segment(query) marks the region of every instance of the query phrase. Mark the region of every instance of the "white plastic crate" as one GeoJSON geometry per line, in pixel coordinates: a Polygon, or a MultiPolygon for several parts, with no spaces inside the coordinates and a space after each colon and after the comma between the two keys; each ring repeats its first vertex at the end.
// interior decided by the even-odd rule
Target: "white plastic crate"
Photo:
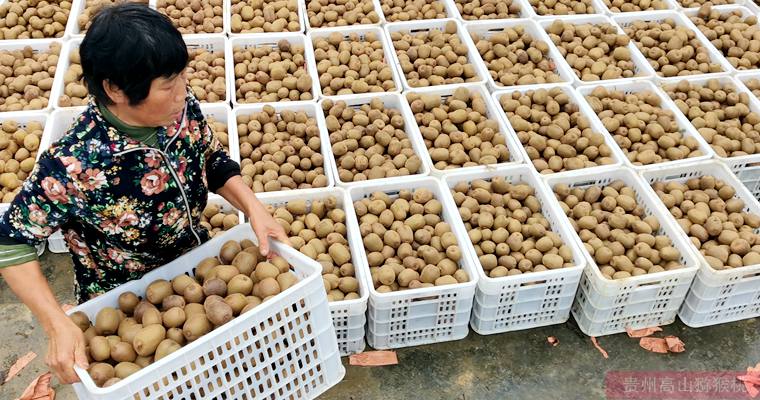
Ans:
{"type": "MultiPolygon", "coordinates": [[[[32,39],[4,39],[9,42],[19,40],[36,40],[34,41],[43,40],[48,40],[52,39],[60,41],[67,40],[69,37],[68,33],[69,31],[69,26],[74,18],[74,8],[76,8],[76,2],[80,0],[71,0],[72,5],[72,9],[71,9],[66,23],[64,27],[64,33],[62,37],[56,38],[32,39]]],[[[0,0],[0,5],[4,4],[9,0],[0,0]]]]}
{"type": "MultiPolygon", "coordinates": [[[[757,154],[740,157],[724,158],[719,159],[726,164],[739,179],[750,191],[756,199],[760,199],[760,154],[757,154]]],[[[755,112],[760,112],[760,98],[752,92],[747,85],[746,82],[752,79],[760,80],[760,70],[751,70],[735,74],[735,80],[740,91],[751,94],[750,109],[755,112]],[[752,100],[757,100],[759,106],[754,106],[755,102],[752,100]]],[[[760,7],[758,7],[758,14],[760,14],[760,7]]]]}
{"type": "MultiPolygon", "coordinates": [[[[232,0],[222,0],[225,4],[224,21],[225,33],[231,38],[235,38],[241,36],[245,36],[250,37],[251,35],[260,36],[265,36],[280,35],[284,33],[305,33],[306,29],[306,22],[303,5],[303,0],[297,0],[297,4],[296,9],[298,13],[298,19],[300,27],[299,31],[289,32],[254,32],[238,33],[232,32],[231,20],[232,12],[232,0]]],[[[263,4],[267,4],[277,0],[266,0],[263,4]]],[[[246,0],[241,0],[241,2],[246,2],[251,5],[251,2],[246,0]]]]}
{"type": "MultiPolygon", "coordinates": [[[[723,15],[737,11],[741,14],[742,18],[745,18],[753,16],[757,17],[757,14],[751,11],[747,8],[741,5],[721,5],[712,7],[712,11],[719,11],[721,15],[723,15]]],[[[690,18],[697,16],[700,8],[685,8],[680,11],[689,21],[696,26],[690,18]]],[[[758,67],[747,69],[741,69],[735,68],[727,59],[726,61],[730,68],[729,72],[736,74],[737,73],[747,71],[758,71],[758,67]]],[[[713,46],[717,53],[723,56],[723,53],[713,46]]],[[[672,0],[675,1],[679,0],[672,0]]]]}
{"type": "Polygon", "coordinates": [[[622,166],[626,158],[624,153],[619,149],[611,135],[606,130],[599,120],[593,116],[594,112],[571,85],[567,84],[552,84],[539,87],[521,86],[495,91],[492,95],[495,103],[501,112],[500,116],[504,121],[511,135],[518,138],[517,142],[521,144],[520,149],[524,162],[532,165],[532,161],[524,147],[520,142],[519,137],[513,128],[506,113],[501,107],[500,98],[504,95],[510,94],[515,92],[524,93],[535,90],[542,89],[560,88],[570,98],[570,102],[578,105],[580,114],[588,118],[592,131],[601,134],[604,138],[606,144],[610,147],[611,153],[611,157],[614,162],[610,164],[584,168],[580,170],[556,172],[552,173],[546,172],[541,175],[546,176],[550,176],[563,175],[574,172],[583,171],[592,171],[612,166],[622,166]]]}
{"type": "MultiPolygon", "coordinates": [[[[456,0],[442,0],[448,3],[447,10],[451,10],[449,17],[456,19],[466,25],[467,24],[481,22],[491,22],[512,20],[516,18],[529,18],[531,15],[529,9],[531,5],[526,5],[524,1],[520,0],[513,0],[512,3],[519,5],[520,9],[516,17],[502,18],[495,18],[473,19],[465,19],[459,9],[456,0]]],[[[465,0],[467,4],[472,3],[474,0],[465,0]]]]}
{"type": "Polygon", "coordinates": [[[759,6],[752,0],[735,0],[736,3],[741,5],[747,8],[757,15],[760,15],[760,6],[759,6]]]}
{"type": "MultiPolygon", "coordinates": [[[[440,96],[443,101],[453,95],[456,90],[464,88],[473,93],[478,93],[485,102],[487,109],[486,117],[497,122],[500,131],[499,133],[505,137],[506,145],[510,153],[510,157],[509,161],[495,164],[482,165],[469,167],[461,167],[450,169],[438,169],[430,156],[429,150],[427,147],[424,155],[422,159],[423,163],[427,163],[432,175],[439,176],[454,171],[466,170],[472,172],[491,170],[496,167],[504,165],[518,164],[523,162],[521,146],[514,135],[507,134],[509,131],[503,119],[498,116],[503,113],[498,105],[493,103],[493,100],[484,84],[475,83],[471,84],[465,84],[455,87],[451,86],[437,87],[436,86],[411,90],[405,93],[404,96],[409,93],[415,93],[440,96]]],[[[415,134],[424,141],[418,125],[415,122],[411,127],[415,134]]]]}
{"type": "Polygon", "coordinates": [[[83,37],[85,33],[80,29],[78,21],[79,17],[83,12],[86,6],[86,0],[73,0],[68,22],[66,27],[65,38],[70,40],[74,38],[79,38],[83,37]]]}
{"type": "MultiPolygon", "coordinates": [[[[446,19],[426,20],[418,21],[402,22],[386,24],[385,28],[385,32],[387,36],[387,41],[391,46],[393,62],[395,64],[402,81],[404,91],[411,90],[420,88],[410,86],[400,65],[399,58],[393,45],[391,34],[395,32],[407,32],[411,34],[415,34],[421,32],[426,32],[435,29],[444,31],[447,23],[453,21],[457,26],[457,34],[461,42],[467,46],[468,52],[467,56],[469,64],[472,64],[478,78],[477,80],[468,83],[481,83],[485,81],[485,77],[481,75],[476,66],[479,56],[478,52],[467,38],[467,34],[462,24],[458,21],[451,18],[446,19]]],[[[452,83],[444,85],[433,85],[437,87],[450,86],[459,86],[459,83],[452,83]]]]}
{"type": "MultiPolygon", "coordinates": [[[[656,11],[658,10],[638,11],[620,12],[614,11],[608,6],[604,0],[600,0],[599,3],[605,7],[605,13],[611,16],[613,15],[626,14],[637,12],[647,12],[656,11]]],[[[662,0],[666,7],[664,10],[676,10],[680,7],[676,4],[674,0],[662,0]]]]}
{"type": "MultiPolygon", "coordinates": [[[[680,12],[673,10],[664,10],[662,11],[657,11],[634,13],[620,13],[616,14],[612,17],[615,22],[620,25],[623,29],[636,21],[654,21],[661,22],[669,18],[674,20],[676,26],[682,26],[689,30],[693,31],[701,46],[705,48],[709,55],[711,64],[721,65],[722,71],[718,72],[703,74],[692,74],[703,77],[713,77],[718,76],[722,73],[730,72],[732,68],[730,64],[722,55],[699,30],[691,21],[680,12]]],[[[684,76],[664,77],[655,72],[654,68],[647,62],[646,66],[652,73],[656,82],[661,82],[666,83],[677,82],[689,76],[684,76]]]]}
{"type": "MultiPolygon", "coordinates": [[[[554,202],[554,195],[550,193],[536,172],[526,164],[513,166],[498,166],[491,170],[473,172],[457,171],[446,174],[443,178],[445,186],[450,189],[460,182],[471,182],[477,179],[489,180],[495,177],[502,177],[510,183],[524,182],[534,188],[536,197],[541,204],[543,216],[549,221],[551,230],[556,233],[573,252],[573,267],[496,278],[489,277],[483,269],[473,246],[469,243],[465,248],[471,255],[465,259],[478,274],[478,281],[470,324],[477,333],[485,335],[549,325],[565,322],[569,317],[570,308],[586,261],[568,225],[563,225],[556,214],[556,210],[548,205],[554,202]]],[[[447,198],[452,209],[457,209],[452,197],[447,198]]],[[[461,230],[466,231],[460,217],[461,230]]]]}
{"type": "MultiPolygon", "coordinates": [[[[516,18],[530,18],[531,14],[530,9],[531,7],[522,0],[513,0],[513,4],[516,3],[520,6],[520,11],[517,17],[513,17],[500,19],[495,18],[481,19],[465,19],[457,6],[457,2],[454,0],[443,0],[448,3],[448,10],[451,10],[450,17],[458,20],[466,25],[473,23],[484,22],[502,22],[514,20],[516,18]]],[[[465,0],[469,3],[473,3],[473,0],[465,0]]]]}
{"type": "MultiPolygon", "coordinates": [[[[314,398],[341,380],[346,370],[342,366],[323,286],[320,278],[321,266],[288,246],[272,241],[272,248],[289,262],[300,282],[252,310],[238,317],[125,379],[107,388],[98,388],[85,370],[74,367],[81,381],[73,386],[80,399],[236,398],[314,398]]],[[[119,295],[127,290],[142,296],[149,283],[157,279],[170,279],[181,273],[192,275],[198,260],[217,256],[220,248],[228,240],[256,239],[250,225],[245,224],[235,228],[178,258],[174,261],[70,310],[68,314],[82,310],[93,321],[99,310],[106,306],[117,307],[119,295]]]]}
{"type": "MultiPolygon", "coordinates": [[[[760,153],[733,157],[721,157],[715,153],[715,158],[721,161],[727,165],[736,173],[742,183],[749,188],[751,192],[755,194],[755,198],[760,198],[760,153]]],[[[720,77],[698,76],[685,79],[692,84],[703,85],[709,80],[716,79],[720,82],[721,86],[731,86],[735,88],[738,93],[746,93],[749,98],[749,109],[753,112],[760,114],[760,100],[741,82],[751,76],[760,76],[755,73],[746,72],[739,77],[734,78],[724,74],[720,77]]],[[[672,84],[662,85],[664,89],[672,84]]]]}
{"type": "MultiPolygon", "coordinates": [[[[701,268],[686,298],[686,303],[679,313],[679,317],[688,326],[696,327],[717,324],[760,316],[760,268],[760,264],[717,271],[710,267],[694,245],[689,241],[692,250],[696,255],[701,268]]],[[[736,191],[736,196],[745,202],[744,211],[760,215],[760,204],[750,191],[744,187],[725,165],[717,161],[713,160],[705,162],[647,171],[642,176],[650,184],[660,181],[672,181],[683,182],[691,178],[707,175],[711,175],[731,185],[736,191]]],[[[675,219],[668,213],[669,221],[675,223],[675,219]]],[[[665,210],[664,204],[660,203],[659,207],[665,210]]],[[[652,195],[656,195],[652,189],[648,188],[652,195]]]]}
{"type": "Polygon", "coordinates": [[[752,156],[718,159],[728,166],[740,181],[751,193],[755,199],[760,199],[760,155],[754,155],[752,156]]]}
{"type": "MultiPolygon", "coordinates": [[[[747,82],[751,80],[760,80],[760,68],[755,70],[745,70],[737,72],[734,75],[736,81],[738,81],[742,89],[745,89],[752,93],[752,90],[747,86],[747,82]]],[[[758,95],[752,94],[758,99],[758,95]]]]}
{"type": "MultiPolygon", "coordinates": [[[[405,23],[411,21],[389,21],[385,15],[382,9],[382,0],[372,0],[379,15],[380,15],[382,24],[380,25],[386,26],[389,24],[405,23]]],[[[445,19],[446,18],[454,18],[457,14],[457,10],[452,4],[445,0],[436,0],[443,4],[446,15],[445,19]]],[[[434,21],[435,20],[429,19],[427,20],[410,20],[413,22],[434,21]]]]}
{"type": "Polygon", "coordinates": [[[610,13],[606,6],[602,2],[601,0],[590,0],[591,5],[594,9],[594,13],[584,14],[558,15],[539,15],[536,9],[531,5],[529,0],[522,0],[524,4],[528,6],[529,15],[532,19],[539,20],[548,20],[555,19],[559,17],[576,16],[606,15],[610,13]]]}
{"type": "Polygon", "coordinates": [[[48,250],[53,253],[59,254],[60,253],[69,253],[69,248],[64,237],[62,231],[58,230],[51,235],[47,240],[48,246],[48,250]]]}
{"type": "MultiPolygon", "coordinates": [[[[72,8],[69,16],[69,20],[66,26],[65,37],[66,40],[75,39],[82,39],[86,32],[81,30],[79,26],[78,19],[83,13],[88,1],[93,1],[91,0],[72,0],[72,8]]],[[[155,0],[146,1],[151,8],[155,8],[155,0]]]]}
{"type": "Polygon", "coordinates": [[[70,55],[73,51],[78,49],[83,39],[83,36],[69,39],[64,42],[59,60],[57,71],[61,73],[57,72],[55,77],[53,86],[51,90],[51,96],[50,101],[55,109],[81,107],[85,106],[64,107],[60,105],[60,97],[65,94],[65,87],[64,76],[70,65],[70,55]]]}
{"type": "Polygon", "coordinates": [[[624,312],[614,309],[599,309],[592,307],[579,307],[579,304],[589,304],[587,297],[587,291],[583,284],[588,282],[582,279],[582,284],[577,293],[575,302],[572,307],[572,313],[576,322],[583,332],[590,336],[598,336],[617,333],[625,328],[619,328],[608,333],[603,330],[605,323],[599,321],[613,320],[615,325],[643,328],[660,325],[667,325],[675,322],[675,316],[678,311],[678,305],[671,302],[665,302],[655,305],[643,303],[633,304],[624,312]]]}
{"type": "MultiPolygon", "coordinates": [[[[585,100],[590,109],[591,107],[590,103],[585,98],[593,92],[596,87],[603,87],[611,91],[621,91],[627,94],[649,91],[657,95],[661,101],[660,108],[670,111],[679,128],[679,131],[684,138],[689,137],[693,137],[699,144],[699,149],[704,154],[701,156],[697,156],[680,160],[667,161],[659,163],[644,165],[636,165],[625,156],[625,164],[637,171],[640,171],[661,166],[679,165],[681,164],[710,159],[715,155],[712,149],[709,145],[696,130],[687,118],[679,111],[677,107],[669,97],[649,81],[628,81],[630,82],[612,83],[606,83],[595,85],[587,85],[577,89],[580,95],[585,100]]],[[[595,113],[592,118],[599,119],[595,113]]],[[[604,126],[600,119],[600,124],[604,126]]],[[[620,148],[620,152],[625,152],[620,148]]],[[[611,136],[615,137],[610,131],[611,136]]]]}
{"type": "MultiPolygon", "coordinates": [[[[364,40],[366,33],[375,33],[378,39],[382,42],[384,57],[384,62],[391,69],[392,77],[395,86],[394,90],[383,92],[375,92],[375,94],[382,93],[400,93],[403,87],[402,78],[399,71],[394,64],[393,48],[383,29],[379,26],[357,25],[358,26],[319,29],[311,31],[307,34],[307,42],[312,48],[312,55],[314,47],[314,39],[327,37],[336,32],[342,34],[344,39],[348,39],[349,34],[353,33],[357,34],[360,40],[364,40]]],[[[320,97],[328,97],[334,100],[343,99],[350,99],[357,94],[325,96],[322,92],[322,88],[319,79],[319,74],[312,78],[315,80],[318,88],[320,97]]],[[[314,58],[315,71],[317,63],[316,58],[314,58]]]]}
{"type": "Polygon", "coordinates": [[[237,125],[235,117],[232,110],[227,103],[201,103],[200,106],[201,111],[205,118],[212,117],[218,122],[225,123],[227,126],[228,144],[229,149],[228,153],[233,160],[239,163],[240,162],[240,158],[238,142],[237,125]]]}
{"type": "Polygon", "coordinates": [[[203,49],[209,52],[223,52],[225,59],[225,99],[215,103],[218,104],[229,104],[232,94],[229,92],[230,86],[226,81],[230,78],[226,71],[229,65],[226,60],[229,54],[228,48],[229,46],[229,41],[224,34],[194,34],[192,35],[183,35],[183,39],[188,49],[203,49]]]}
{"type": "MultiPolygon", "coordinates": [[[[274,108],[277,114],[283,111],[305,112],[309,116],[314,117],[320,132],[320,152],[323,156],[323,167],[325,175],[327,178],[327,187],[335,187],[338,178],[335,174],[334,163],[329,139],[325,133],[327,130],[325,126],[323,114],[317,103],[311,102],[280,102],[278,103],[256,103],[239,106],[235,108],[231,117],[231,123],[237,124],[237,117],[241,115],[249,115],[253,113],[262,111],[265,106],[270,106],[274,108]]],[[[234,142],[237,150],[238,160],[240,160],[239,145],[239,139],[237,131],[237,126],[236,124],[234,142]]],[[[265,192],[260,192],[257,196],[265,192]]]]}
{"type": "MultiPolygon", "coordinates": [[[[638,327],[645,327],[645,320],[652,321],[650,326],[670,324],[675,320],[675,316],[689,290],[689,283],[667,288],[654,288],[650,290],[632,291],[625,300],[625,308],[597,306],[599,304],[609,303],[610,299],[604,297],[594,285],[594,278],[588,268],[583,275],[576,299],[577,317],[584,318],[590,322],[586,325],[578,321],[582,329],[586,327],[597,327],[611,320],[622,319],[615,324],[624,324],[620,329],[627,327],[627,319],[639,322],[638,327]]],[[[623,301],[619,298],[615,298],[615,304],[623,301]]],[[[575,307],[572,312],[576,312],[575,307]]]]}
{"type": "MultiPolygon", "coordinates": [[[[378,23],[366,24],[356,23],[352,25],[342,26],[347,28],[368,29],[374,27],[382,28],[385,23],[384,17],[382,11],[375,0],[364,0],[372,3],[374,11],[378,14],[378,23]]],[[[311,0],[302,0],[299,5],[300,12],[305,25],[305,32],[308,33],[323,29],[328,29],[339,28],[337,27],[330,27],[326,26],[322,27],[312,27],[310,23],[308,12],[308,5],[311,0]]],[[[338,1],[334,4],[340,4],[338,1]]],[[[319,0],[312,0],[317,1],[319,0]]]]}
{"type": "MultiPolygon", "coordinates": [[[[388,183],[372,182],[352,187],[348,191],[351,201],[357,201],[379,191],[395,198],[400,190],[427,189],[443,204],[442,220],[448,223],[456,237],[464,258],[459,262],[459,266],[468,274],[470,281],[458,284],[385,293],[378,293],[374,288],[369,271],[364,271],[365,284],[369,289],[367,340],[370,346],[377,349],[397,348],[462,339],[467,335],[473,298],[478,276],[472,264],[463,260],[468,256],[466,249],[469,244],[469,238],[462,230],[457,210],[451,207],[447,191],[440,180],[428,177],[421,177],[409,181],[388,183]]],[[[365,251],[360,251],[362,267],[366,268],[368,264],[365,251]]],[[[356,220],[355,214],[348,217],[356,220]]]]}
{"type": "MultiPolygon", "coordinates": [[[[37,161],[44,150],[41,146],[42,140],[46,135],[52,124],[48,122],[50,115],[44,111],[22,111],[20,112],[8,112],[0,113],[0,122],[8,120],[13,120],[17,122],[21,128],[25,128],[29,122],[40,122],[43,127],[43,131],[42,138],[40,138],[40,146],[37,151],[36,159],[37,161]]],[[[11,203],[0,203],[0,214],[4,213],[11,203]]],[[[43,254],[45,247],[43,242],[41,245],[37,246],[38,254],[39,255],[43,254]]]]}
{"type": "Polygon", "coordinates": [[[0,51],[12,51],[21,50],[28,46],[31,48],[34,54],[49,52],[50,46],[54,43],[61,45],[61,51],[58,56],[59,58],[56,64],[56,72],[53,77],[54,84],[51,90],[51,94],[46,107],[36,110],[2,111],[1,110],[0,115],[12,112],[14,113],[24,111],[51,111],[53,107],[53,93],[56,79],[62,78],[63,73],[61,67],[61,61],[63,52],[64,42],[62,39],[19,39],[15,40],[0,40],[0,51]]]}
{"type": "MultiPolygon", "coordinates": [[[[614,280],[604,278],[592,256],[588,252],[577,234],[574,237],[586,258],[587,262],[576,299],[571,310],[582,331],[589,336],[599,336],[623,332],[627,328],[637,329],[646,327],[666,325],[674,321],[678,309],[682,303],[699,265],[686,238],[678,226],[670,219],[646,186],[641,178],[630,168],[609,168],[595,173],[581,172],[563,176],[552,176],[544,178],[551,191],[556,184],[565,184],[573,188],[606,185],[616,180],[621,180],[635,191],[637,203],[644,208],[645,215],[655,216],[661,224],[659,233],[667,235],[671,240],[673,245],[680,253],[679,263],[685,267],[680,269],[614,280]]],[[[556,211],[563,216],[563,223],[570,226],[570,221],[561,209],[559,203],[555,203],[556,211]]]]}
{"type": "Polygon", "coordinates": [[[745,280],[740,281],[728,290],[722,286],[708,286],[699,273],[694,281],[692,290],[681,309],[688,309],[691,314],[691,318],[696,319],[700,317],[707,322],[712,316],[728,314],[738,315],[737,311],[744,311],[741,313],[746,315],[747,310],[744,308],[753,308],[755,312],[760,312],[760,292],[757,288],[759,276],[750,272],[745,280]],[[721,311],[709,313],[700,313],[695,310],[705,309],[707,308],[721,311]],[[730,297],[725,296],[730,292],[730,297]]]}
{"type": "Polygon", "coordinates": [[[45,149],[42,146],[43,138],[49,134],[49,132],[52,128],[51,115],[47,112],[40,110],[38,111],[30,111],[4,112],[0,113],[0,122],[11,120],[16,121],[21,128],[26,128],[29,122],[37,122],[41,123],[43,130],[42,136],[40,139],[40,145],[37,151],[37,155],[35,159],[38,160],[40,156],[45,149]]]}
{"type": "MultiPolygon", "coordinates": [[[[574,71],[568,67],[567,63],[559,60],[563,58],[557,49],[552,43],[546,32],[534,20],[528,19],[511,19],[509,20],[491,20],[472,22],[467,22],[464,26],[466,31],[465,38],[469,43],[467,44],[475,49],[476,59],[474,64],[479,73],[486,81],[488,88],[492,90],[506,89],[511,87],[502,84],[493,79],[485,62],[475,47],[476,43],[472,36],[476,34],[481,37],[487,39],[507,28],[521,27],[536,40],[541,40],[547,43],[549,50],[548,59],[554,62],[555,66],[554,72],[561,77],[563,83],[573,83],[576,79],[574,71]]],[[[544,83],[546,84],[523,85],[512,85],[521,87],[534,86],[544,86],[552,85],[552,83],[544,83]]]]}
{"type": "MultiPolygon", "coordinates": [[[[681,11],[685,11],[696,10],[700,7],[694,7],[690,8],[682,6],[680,1],[678,0],[667,0],[674,4],[676,10],[681,11]]],[[[741,5],[745,5],[745,0],[730,0],[728,1],[732,4],[725,4],[717,6],[712,6],[715,7],[728,6],[741,5]]],[[[746,1],[750,2],[753,0],[748,0],[746,1]]]]}
{"type": "Polygon", "coordinates": [[[292,103],[298,103],[313,102],[318,99],[320,92],[318,84],[318,79],[312,46],[308,43],[305,35],[300,33],[273,33],[269,34],[241,35],[233,36],[229,43],[225,57],[226,80],[229,87],[228,92],[233,109],[248,104],[257,104],[255,103],[244,103],[238,102],[236,92],[234,51],[236,47],[248,48],[262,46],[273,48],[277,48],[277,43],[281,40],[286,40],[292,45],[299,45],[304,47],[304,55],[306,72],[312,79],[312,100],[306,100],[292,101],[292,103]]]}
{"type": "MultiPolygon", "coordinates": [[[[214,32],[210,33],[206,32],[202,33],[186,33],[182,34],[184,39],[187,41],[189,37],[190,38],[198,36],[215,35],[214,36],[222,35],[226,36],[230,29],[229,27],[230,19],[229,20],[230,12],[230,2],[222,0],[222,14],[221,16],[223,20],[222,30],[219,32],[214,32]]],[[[158,10],[158,0],[150,0],[149,3],[150,8],[158,10]]],[[[204,11],[200,11],[201,13],[204,11]]]]}
{"type": "MultiPolygon", "coordinates": [[[[691,300],[699,297],[691,294],[684,303],[679,311],[679,318],[688,326],[696,327],[707,326],[728,322],[728,318],[735,320],[747,319],[746,315],[756,315],[760,314],[760,292],[754,291],[734,295],[731,299],[736,301],[736,303],[732,303],[721,301],[717,303],[727,306],[724,309],[716,310],[711,313],[699,313],[691,304],[691,300]]],[[[707,300],[707,302],[714,303],[714,300],[707,300]]],[[[758,281],[753,283],[757,285],[758,281]]]]}
{"type": "Polygon", "coordinates": [[[356,95],[344,100],[348,106],[357,109],[377,98],[382,101],[385,107],[395,109],[399,111],[404,119],[404,129],[415,153],[421,160],[420,170],[415,174],[404,176],[382,178],[363,181],[349,182],[343,182],[340,177],[336,159],[332,151],[332,147],[329,141],[329,136],[330,132],[327,131],[324,114],[321,112],[324,99],[317,103],[317,118],[321,126],[324,127],[321,131],[323,142],[323,153],[326,159],[325,163],[332,169],[331,173],[334,178],[337,185],[347,187],[347,188],[369,182],[388,183],[406,182],[412,180],[421,175],[429,175],[430,171],[429,167],[424,161],[425,154],[427,150],[422,138],[413,130],[416,123],[412,114],[411,110],[402,95],[395,93],[376,94],[370,93],[368,94],[356,95]],[[326,144],[323,140],[327,140],[326,144]]]}
{"type": "MultiPolygon", "coordinates": [[[[4,215],[9,208],[10,207],[10,203],[0,203],[0,219],[2,219],[4,215]]],[[[36,246],[35,247],[37,251],[37,255],[38,257],[42,255],[44,253],[45,249],[45,243],[43,240],[43,242],[36,246]]]]}
{"type": "MultiPolygon", "coordinates": [[[[583,81],[575,72],[564,57],[560,57],[558,62],[564,65],[572,74],[575,86],[582,85],[597,85],[601,83],[618,83],[629,82],[633,80],[652,80],[655,75],[654,71],[649,64],[647,60],[639,50],[633,41],[629,41],[627,46],[634,68],[634,76],[629,78],[623,78],[594,81],[583,81]]],[[[542,19],[539,23],[542,29],[546,30],[554,21],[559,20],[563,22],[575,25],[590,24],[597,26],[604,24],[608,24],[617,28],[618,34],[625,36],[625,32],[610,17],[605,15],[592,14],[590,15],[581,15],[565,16],[560,18],[542,19]]],[[[551,46],[556,46],[550,39],[551,46]]]]}
{"type": "Polygon", "coordinates": [[[207,205],[217,205],[221,212],[228,213],[236,213],[238,217],[239,224],[246,224],[245,214],[241,211],[236,209],[234,206],[221,196],[213,193],[209,193],[207,199],[207,205]]]}
{"type": "MultiPolygon", "coordinates": [[[[347,231],[346,237],[351,253],[351,261],[354,266],[355,276],[359,283],[359,299],[329,302],[329,305],[341,355],[345,356],[363,351],[365,347],[364,337],[365,333],[366,314],[369,291],[366,286],[368,270],[366,263],[361,255],[364,251],[356,220],[347,217],[345,222],[347,231]]],[[[289,201],[298,200],[306,200],[308,205],[315,200],[321,200],[333,195],[337,200],[337,206],[348,215],[355,215],[353,204],[346,191],[341,188],[321,188],[291,191],[262,193],[257,196],[264,205],[283,206],[289,201]]]]}

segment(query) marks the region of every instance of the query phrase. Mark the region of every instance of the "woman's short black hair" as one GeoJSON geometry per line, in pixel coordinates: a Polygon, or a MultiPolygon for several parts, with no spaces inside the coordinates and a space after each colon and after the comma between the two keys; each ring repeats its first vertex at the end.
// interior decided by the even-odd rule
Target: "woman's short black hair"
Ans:
{"type": "Polygon", "coordinates": [[[79,48],[84,79],[90,93],[102,104],[112,104],[102,85],[107,81],[119,88],[128,96],[130,105],[136,105],[143,101],[149,94],[151,82],[158,77],[168,78],[183,71],[188,63],[188,54],[186,46],[179,31],[174,27],[168,17],[144,5],[127,2],[102,9],[94,18],[79,48]]]}

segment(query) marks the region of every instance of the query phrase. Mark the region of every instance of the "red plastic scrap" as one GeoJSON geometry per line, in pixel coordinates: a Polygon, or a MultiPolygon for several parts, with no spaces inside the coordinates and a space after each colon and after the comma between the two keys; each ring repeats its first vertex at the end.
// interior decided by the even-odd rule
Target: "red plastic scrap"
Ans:
{"type": "Polygon", "coordinates": [[[556,347],[558,344],[559,346],[559,341],[556,337],[552,336],[547,337],[547,341],[551,346],[556,347]]]}
{"type": "Polygon", "coordinates": [[[591,341],[594,346],[602,355],[605,359],[608,359],[609,357],[608,353],[600,346],[596,338],[596,337],[591,336],[593,337],[590,337],[591,341]]]}
{"type": "Polygon", "coordinates": [[[646,350],[656,353],[667,354],[668,352],[668,347],[667,343],[665,339],[661,338],[642,337],[640,340],[639,345],[646,350]]]}
{"type": "Polygon", "coordinates": [[[685,346],[683,342],[678,337],[674,336],[667,336],[663,339],[665,339],[669,352],[678,353],[685,351],[685,346]]]}
{"type": "Polygon", "coordinates": [[[743,382],[748,393],[751,398],[756,398],[760,393],[760,362],[754,367],[747,367],[747,374],[738,376],[737,379],[743,382]]]}
{"type": "Polygon", "coordinates": [[[395,351],[369,351],[349,356],[350,365],[359,366],[379,366],[394,365],[398,364],[398,359],[395,351]]]}
{"type": "Polygon", "coordinates": [[[651,327],[640,329],[635,330],[630,328],[626,328],[626,331],[629,337],[634,338],[640,338],[650,336],[657,332],[661,332],[663,329],[657,326],[655,327],[651,327]]]}
{"type": "Polygon", "coordinates": [[[18,358],[14,364],[9,368],[7,375],[3,383],[7,383],[9,381],[14,377],[25,367],[37,357],[37,354],[33,352],[28,352],[28,353],[18,358]]]}
{"type": "Polygon", "coordinates": [[[39,376],[33,380],[17,400],[55,400],[55,391],[50,387],[51,373],[48,372],[39,376]]]}

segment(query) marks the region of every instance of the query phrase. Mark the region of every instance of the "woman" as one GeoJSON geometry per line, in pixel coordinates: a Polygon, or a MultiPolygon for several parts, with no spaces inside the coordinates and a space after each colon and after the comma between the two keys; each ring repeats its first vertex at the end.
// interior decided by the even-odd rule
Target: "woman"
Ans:
{"type": "Polygon", "coordinates": [[[62,139],[41,155],[38,163],[0,223],[0,272],[16,295],[29,307],[46,331],[49,338],[48,364],[62,382],[71,383],[78,380],[73,370],[74,363],[86,369],[87,361],[83,333],[63,313],[41,272],[33,247],[59,228],[63,230],[74,260],[77,296],[83,301],[143,275],[208,240],[208,233],[199,223],[209,191],[216,192],[247,215],[259,240],[262,254],[269,254],[268,236],[287,242],[287,236],[241,179],[239,165],[231,160],[205,121],[195,97],[188,91],[185,70],[188,60],[187,50],[180,34],[165,16],[142,5],[127,3],[102,10],[94,19],[79,49],[84,78],[91,95],[90,104],[62,139]]]}

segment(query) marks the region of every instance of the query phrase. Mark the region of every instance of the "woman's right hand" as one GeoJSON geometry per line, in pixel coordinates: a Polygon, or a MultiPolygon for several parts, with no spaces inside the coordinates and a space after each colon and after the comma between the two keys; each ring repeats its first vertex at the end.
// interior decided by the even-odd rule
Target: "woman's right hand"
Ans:
{"type": "Polygon", "coordinates": [[[83,368],[88,368],[85,340],[83,333],[79,327],[64,313],[52,292],[37,260],[18,265],[0,268],[0,275],[20,300],[30,309],[46,332],[48,337],[48,353],[46,357],[46,363],[59,380],[63,383],[73,383],[79,380],[73,368],[75,364],[83,368]]]}
{"type": "Polygon", "coordinates": [[[80,381],[74,370],[75,365],[85,369],[89,368],[86,353],[86,349],[85,338],[81,329],[68,318],[64,316],[46,330],[49,338],[48,345],[48,351],[45,362],[61,383],[68,384],[74,383],[80,381]]]}

